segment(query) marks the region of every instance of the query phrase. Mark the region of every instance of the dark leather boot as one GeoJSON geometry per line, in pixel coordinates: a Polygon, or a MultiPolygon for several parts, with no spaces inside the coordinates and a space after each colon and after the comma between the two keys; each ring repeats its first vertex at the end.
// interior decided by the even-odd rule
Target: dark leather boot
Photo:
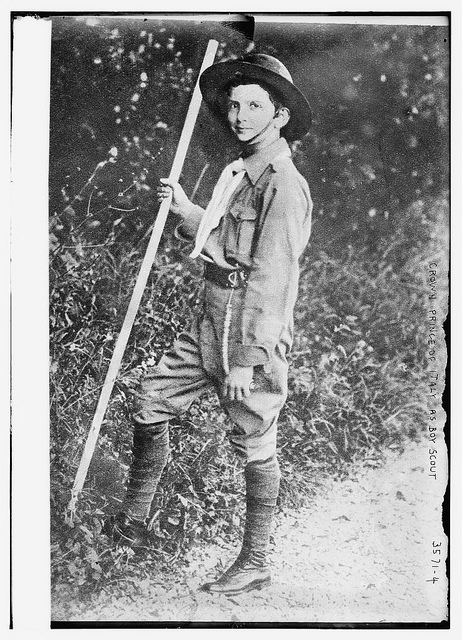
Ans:
{"type": "Polygon", "coordinates": [[[270,568],[263,552],[242,550],[235,562],[231,566],[217,581],[202,585],[202,590],[215,594],[232,595],[236,595],[256,589],[260,589],[271,584],[271,575],[270,568]]]}
{"type": "Polygon", "coordinates": [[[105,523],[103,527],[102,532],[110,538],[116,547],[121,547],[125,546],[134,548],[139,547],[148,547],[150,543],[149,533],[145,522],[135,519],[126,513],[121,512],[116,515],[109,518],[105,523]]]}

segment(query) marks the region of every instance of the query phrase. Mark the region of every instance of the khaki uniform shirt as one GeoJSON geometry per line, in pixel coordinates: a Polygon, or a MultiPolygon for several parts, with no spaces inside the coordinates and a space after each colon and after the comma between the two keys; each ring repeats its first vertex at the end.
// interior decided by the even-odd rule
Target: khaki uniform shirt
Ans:
{"type": "MultiPolygon", "coordinates": [[[[299,273],[299,259],[310,236],[312,204],[308,184],[295,167],[290,157],[282,152],[289,151],[285,138],[281,138],[264,149],[244,159],[246,173],[230,199],[227,210],[218,227],[212,231],[202,251],[205,258],[226,269],[235,268],[236,264],[249,269],[248,287],[236,291],[229,342],[229,366],[253,366],[262,365],[269,371],[276,346],[282,343],[290,350],[293,333],[293,311],[297,296],[299,273]]],[[[214,287],[206,287],[205,314],[208,325],[205,343],[219,345],[223,330],[224,309],[220,310],[225,299],[214,287]]],[[[179,236],[192,241],[205,210],[193,204],[178,229],[179,236]]]]}

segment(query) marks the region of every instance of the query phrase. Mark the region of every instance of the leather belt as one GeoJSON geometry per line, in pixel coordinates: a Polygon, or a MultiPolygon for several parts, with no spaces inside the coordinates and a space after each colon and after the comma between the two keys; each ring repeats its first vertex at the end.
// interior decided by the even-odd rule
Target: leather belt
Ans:
{"type": "Polygon", "coordinates": [[[205,279],[214,284],[222,288],[231,289],[244,288],[247,284],[249,272],[248,270],[242,268],[238,268],[230,270],[219,267],[213,263],[205,263],[205,279]]]}

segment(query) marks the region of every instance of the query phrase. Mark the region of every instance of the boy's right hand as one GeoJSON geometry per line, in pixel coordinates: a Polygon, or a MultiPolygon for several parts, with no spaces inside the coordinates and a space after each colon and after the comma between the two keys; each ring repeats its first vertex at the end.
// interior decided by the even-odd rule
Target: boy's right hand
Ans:
{"type": "Polygon", "coordinates": [[[160,178],[161,186],[157,187],[157,197],[159,204],[166,198],[172,195],[172,199],[170,209],[173,213],[186,216],[192,204],[181,186],[177,181],[160,178]]]}

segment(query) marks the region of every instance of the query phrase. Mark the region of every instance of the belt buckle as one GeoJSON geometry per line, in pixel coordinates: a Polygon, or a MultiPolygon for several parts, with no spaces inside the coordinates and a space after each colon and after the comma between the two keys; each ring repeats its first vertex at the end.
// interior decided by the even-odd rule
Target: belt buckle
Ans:
{"type": "Polygon", "coordinates": [[[236,288],[238,285],[239,274],[238,271],[232,271],[228,274],[228,278],[229,286],[232,288],[236,288]]]}

